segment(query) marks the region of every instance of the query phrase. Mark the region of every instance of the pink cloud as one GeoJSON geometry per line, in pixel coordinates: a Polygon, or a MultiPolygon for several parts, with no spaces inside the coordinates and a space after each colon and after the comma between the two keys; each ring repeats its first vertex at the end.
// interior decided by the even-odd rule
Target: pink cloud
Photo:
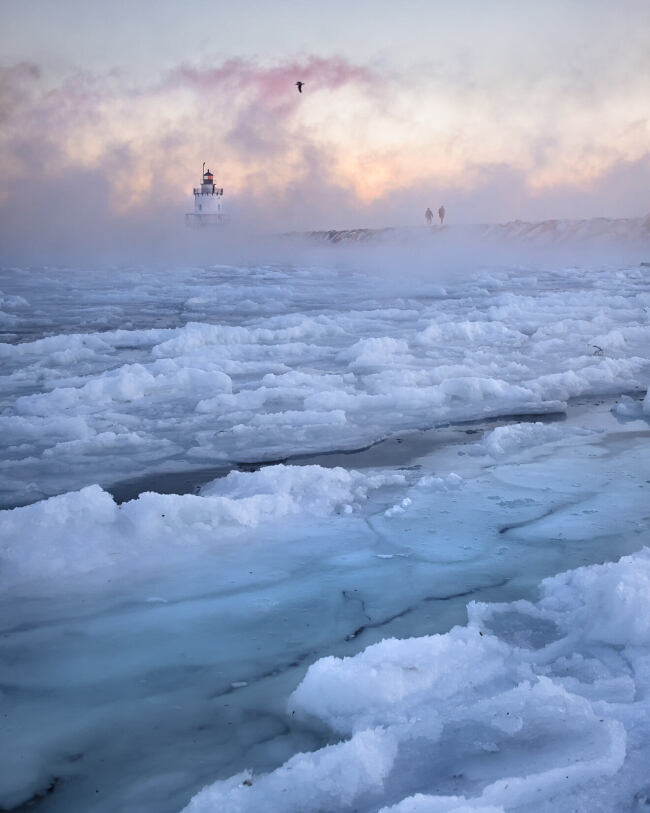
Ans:
{"type": "Polygon", "coordinates": [[[305,82],[305,93],[323,89],[334,90],[352,83],[375,87],[382,80],[379,74],[364,66],[354,65],[341,57],[326,58],[313,56],[303,60],[267,67],[242,59],[230,59],[218,67],[197,67],[184,64],[169,74],[164,84],[168,87],[183,86],[193,88],[201,93],[215,91],[232,91],[251,94],[264,103],[278,105],[291,109],[300,104],[300,95],[295,87],[295,82],[299,80],[305,82]]]}

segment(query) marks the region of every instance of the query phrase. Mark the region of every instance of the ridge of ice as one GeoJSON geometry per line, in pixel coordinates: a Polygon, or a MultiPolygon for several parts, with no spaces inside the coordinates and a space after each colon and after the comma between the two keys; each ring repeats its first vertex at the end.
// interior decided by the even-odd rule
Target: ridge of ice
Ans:
{"type": "Polygon", "coordinates": [[[253,472],[233,472],[204,486],[200,496],[144,493],[136,499],[118,506],[110,495],[95,485],[26,506],[0,512],[0,559],[3,565],[0,582],[4,588],[31,579],[54,578],[64,583],[77,575],[119,563],[142,562],[147,555],[168,556],[173,549],[184,545],[214,547],[222,543],[225,534],[302,514],[325,516],[336,512],[351,513],[366,501],[370,492],[389,486],[403,485],[406,477],[399,473],[365,473],[336,467],[275,465],[253,472]]]}
{"type": "Polygon", "coordinates": [[[326,657],[313,664],[289,701],[290,713],[317,717],[345,738],[340,743],[310,754],[298,754],[280,768],[266,775],[241,774],[209,786],[195,796],[184,813],[244,813],[256,811],[377,810],[388,813],[585,810],[592,809],[596,792],[601,809],[612,810],[636,788],[641,795],[648,780],[645,763],[632,757],[650,733],[650,553],[648,549],[617,562],[580,568],[545,580],[539,602],[520,601],[500,604],[470,603],[468,623],[445,634],[405,640],[387,639],[350,658],[326,657]]]}

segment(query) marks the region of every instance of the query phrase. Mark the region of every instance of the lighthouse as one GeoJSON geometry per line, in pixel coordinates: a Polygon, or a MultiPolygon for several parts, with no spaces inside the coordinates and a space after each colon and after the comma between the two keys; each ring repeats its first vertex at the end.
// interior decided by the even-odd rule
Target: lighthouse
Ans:
{"type": "Polygon", "coordinates": [[[194,211],[185,215],[185,221],[187,226],[197,226],[218,225],[226,222],[223,203],[223,188],[216,188],[213,175],[209,168],[207,169],[204,161],[201,186],[193,188],[194,202],[194,211]]]}

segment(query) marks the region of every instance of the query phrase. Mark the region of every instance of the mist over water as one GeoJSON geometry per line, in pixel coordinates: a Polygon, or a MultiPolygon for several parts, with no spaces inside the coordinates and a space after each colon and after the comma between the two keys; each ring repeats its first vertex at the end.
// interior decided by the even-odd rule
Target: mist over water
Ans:
{"type": "Polygon", "coordinates": [[[554,265],[583,265],[644,262],[650,260],[650,219],[574,221],[544,221],[533,231],[532,225],[517,221],[501,225],[455,224],[441,226],[394,226],[345,230],[280,229],[273,221],[250,217],[238,219],[236,212],[223,226],[190,228],[184,224],[184,207],[161,211],[155,218],[136,214],[118,217],[105,211],[101,217],[90,207],[80,207],[71,223],[69,210],[64,207],[48,210],[42,218],[8,217],[0,257],[3,266],[35,267],[52,266],[97,267],[147,266],[156,269],[220,264],[243,267],[268,264],[291,266],[312,265],[373,271],[386,278],[393,274],[397,285],[423,277],[443,283],[454,275],[492,266],[550,267],[554,265]]]}
{"type": "Polygon", "coordinates": [[[641,219],[649,213],[650,157],[619,165],[584,189],[554,188],[531,195],[524,174],[507,168],[487,168],[469,180],[467,188],[416,183],[365,201],[331,176],[329,154],[308,149],[304,175],[280,188],[258,176],[233,188],[227,175],[215,169],[215,181],[224,187],[228,226],[217,229],[193,229],[185,227],[184,214],[193,210],[192,188],[199,180],[200,164],[186,167],[180,183],[156,182],[156,167],[136,196],[125,180],[144,172],[133,155],[116,150],[93,167],[63,166],[43,135],[31,133],[17,154],[25,173],[7,172],[0,202],[0,264],[23,266],[91,266],[149,264],[161,267],[219,263],[241,265],[265,263],[356,263],[403,272],[409,267],[466,268],[474,264],[556,262],[636,261],[635,249],[648,240],[649,225],[615,225],[615,218],[641,219]],[[573,227],[527,235],[513,226],[516,221],[549,224],[549,218],[570,219],[573,227]],[[441,202],[447,207],[445,228],[424,226],[424,209],[429,206],[436,210],[441,202]],[[343,240],[299,239],[308,232],[355,231],[343,240]],[[365,228],[379,233],[365,236],[356,232],[365,228]],[[576,228],[597,216],[589,228],[576,228]],[[490,229],[500,223],[509,227],[490,229]]]}

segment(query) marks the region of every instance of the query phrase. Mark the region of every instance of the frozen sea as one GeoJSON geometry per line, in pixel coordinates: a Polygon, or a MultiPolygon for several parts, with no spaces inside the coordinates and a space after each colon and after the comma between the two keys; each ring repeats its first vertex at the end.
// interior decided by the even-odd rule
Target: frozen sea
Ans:
{"type": "Polygon", "coordinates": [[[636,260],[578,263],[557,260],[455,263],[409,252],[332,247],[309,260],[186,267],[6,268],[0,271],[1,393],[0,428],[0,810],[56,812],[199,813],[346,811],[394,813],[650,811],[650,268],[636,260]]]}

